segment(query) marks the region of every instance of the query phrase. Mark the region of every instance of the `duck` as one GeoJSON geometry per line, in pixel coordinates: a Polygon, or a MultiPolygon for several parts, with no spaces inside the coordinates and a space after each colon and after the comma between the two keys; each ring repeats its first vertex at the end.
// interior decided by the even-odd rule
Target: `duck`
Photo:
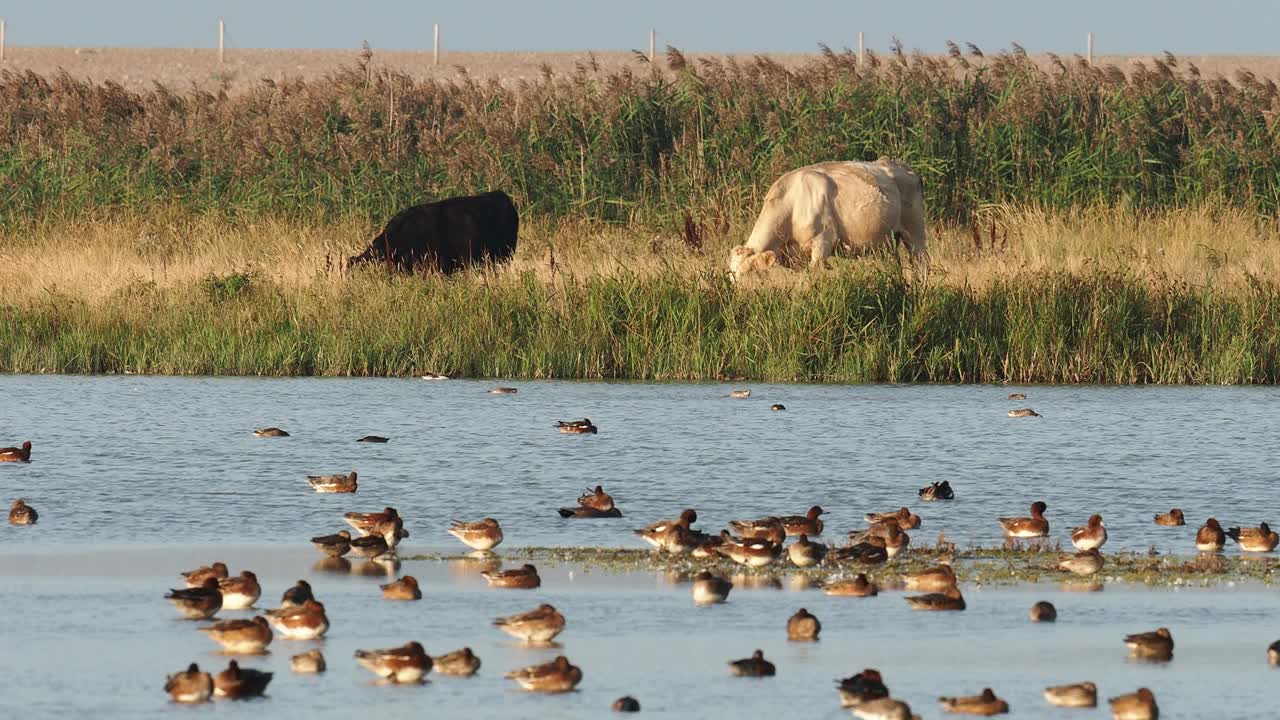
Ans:
{"type": "Polygon", "coordinates": [[[230,573],[225,563],[217,561],[208,566],[204,566],[193,570],[180,573],[188,587],[200,587],[204,585],[205,580],[211,577],[217,580],[226,579],[230,573]]]}
{"type": "Polygon", "coordinates": [[[495,619],[492,625],[527,644],[547,644],[563,631],[566,621],[564,617],[554,606],[545,603],[529,611],[495,619]]]}
{"type": "Polygon", "coordinates": [[[506,395],[512,395],[518,392],[518,388],[512,387],[501,386],[493,388],[488,391],[489,394],[506,395]]]}
{"type": "Polygon", "coordinates": [[[422,594],[417,579],[411,575],[406,575],[399,580],[380,586],[383,598],[389,600],[406,601],[421,600],[422,594]]]}
{"type": "Polygon", "coordinates": [[[335,534],[313,537],[309,540],[315,547],[330,557],[342,557],[351,551],[351,535],[349,531],[343,530],[335,534]]]}
{"type": "Polygon", "coordinates": [[[940,592],[957,585],[957,579],[953,568],[948,564],[942,564],[917,572],[902,575],[906,590],[929,592],[940,592]]]}
{"type": "Polygon", "coordinates": [[[213,617],[222,607],[222,594],[219,589],[219,581],[213,577],[206,577],[201,587],[178,589],[172,589],[165,595],[187,619],[204,620],[213,617]]]}
{"type": "Polygon", "coordinates": [[[1028,407],[1029,408],[1024,408],[1009,410],[1007,413],[1008,417],[1012,418],[1035,417],[1041,417],[1043,416],[1033,409],[1028,407]]]}
{"type": "Polygon", "coordinates": [[[201,671],[197,663],[191,663],[185,671],[169,674],[166,678],[164,689],[170,696],[173,702],[184,704],[197,704],[209,701],[214,691],[213,677],[210,673],[201,671]]]}
{"type": "Polygon", "coordinates": [[[1007,396],[1007,399],[1011,401],[1024,400],[1028,397],[1025,393],[1012,393],[1007,396]]]}
{"type": "Polygon", "coordinates": [[[1174,646],[1174,642],[1170,632],[1167,628],[1162,627],[1154,631],[1127,635],[1124,639],[1132,657],[1162,661],[1172,660],[1174,646]]]}
{"type": "Polygon", "coordinates": [[[614,498],[605,491],[601,485],[598,485],[593,489],[588,488],[583,494],[578,497],[577,502],[579,506],[588,507],[603,511],[607,511],[612,510],[615,506],[614,498]]]}
{"type": "Polygon", "coordinates": [[[18,499],[13,502],[8,516],[10,524],[15,525],[34,525],[38,520],[38,513],[34,508],[30,506],[22,499],[18,499]]]}
{"type": "Polygon", "coordinates": [[[587,417],[581,420],[565,421],[558,421],[556,426],[562,434],[598,434],[598,429],[587,417]]]}
{"type": "Polygon", "coordinates": [[[861,542],[848,546],[829,550],[828,555],[829,561],[834,561],[840,563],[846,562],[866,566],[882,564],[888,560],[889,556],[887,549],[883,544],[878,545],[870,542],[861,542]]]}
{"type": "Polygon", "coordinates": [[[612,706],[612,710],[616,712],[639,712],[641,709],[640,703],[634,698],[630,696],[624,696],[615,700],[612,706]]]}
{"type": "Polygon", "coordinates": [[[883,683],[881,674],[877,670],[868,668],[850,677],[837,680],[837,687],[841,702],[841,706],[846,708],[855,707],[871,701],[888,698],[890,694],[887,686],[883,683]]]}
{"type": "Polygon", "coordinates": [[[784,404],[779,403],[775,403],[770,406],[770,411],[784,411],[787,409],[784,404]]]}
{"type": "Polygon", "coordinates": [[[357,474],[354,470],[348,474],[341,474],[308,476],[308,482],[317,493],[356,493],[358,488],[357,474]]]}
{"type": "Polygon", "coordinates": [[[475,674],[481,666],[481,661],[473,652],[470,647],[464,647],[460,649],[434,658],[433,668],[438,674],[450,676],[469,677],[475,674]]]}
{"type": "Polygon", "coordinates": [[[1196,537],[1196,550],[1203,552],[1219,552],[1225,547],[1226,534],[1217,520],[1213,518],[1209,518],[1203,527],[1198,530],[1196,537]]]}
{"type": "Polygon", "coordinates": [[[515,680],[524,690],[532,692],[559,693],[572,691],[582,680],[582,672],[580,668],[571,664],[564,655],[556,657],[552,662],[530,666],[506,673],[503,677],[515,680]]]}
{"type": "Polygon", "coordinates": [[[1044,691],[1044,697],[1049,704],[1061,707],[1082,708],[1092,708],[1097,706],[1097,688],[1093,682],[1085,682],[1081,683],[1047,687],[1044,691]]]}
{"type": "Polygon", "coordinates": [[[723,538],[719,535],[707,535],[703,533],[695,531],[689,531],[692,535],[692,548],[689,552],[691,557],[699,559],[715,559],[721,557],[720,550],[724,544],[723,538]]]}
{"type": "Polygon", "coordinates": [[[743,398],[749,398],[753,392],[749,389],[741,389],[739,390],[734,390],[730,391],[728,396],[732,398],[742,399],[743,398]]]}
{"type": "Polygon", "coordinates": [[[376,558],[389,553],[390,550],[384,537],[380,535],[367,535],[362,537],[356,538],[351,541],[351,548],[355,551],[357,555],[370,559],[376,558]]]}
{"type": "Polygon", "coordinates": [[[236,660],[231,660],[227,669],[214,676],[214,692],[216,696],[231,699],[238,699],[261,696],[273,677],[273,673],[249,668],[241,668],[236,660]]]}
{"type": "Polygon", "coordinates": [[[313,599],[307,599],[302,605],[277,609],[266,612],[267,619],[274,630],[283,638],[293,640],[313,640],[324,636],[330,626],[323,604],[313,599]]]}
{"type": "Polygon", "coordinates": [[[721,533],[721,537],[724,542],[718,552],[723,555],[738,563],[752,567],[762,567],[770,564],[778,558],[782,551],[782,546],[765,539],[740,539],[732,537],[726,529],[721,533]]]}
{"type": "Polygon", "coordinates": [[[1248,527],[1234,527],[1226,529],[1226,535],[1236,542],[1240,549],[1249,552],[1270,552],[1275,550],[1280,543],[1280,534],[1271,530],[1267,522],[1261,522],[1258,528],[1248,527]]]}
{"type": "Polygon", "coordinates": [[[312,588],[308,582],[300,579],[291,587],[282,594],[281,603],[282,608],[299,607],[303,605],[308,600],[314,600],[312,588]]]}
{"type": "Polygon", "coordinates": [[[371,534],[376,527],[400,516],[394,507],[386,507],[383,511],[370,513],[348,512],[343,515],[344,522],[363,535],[371,534]]]}
{"type": "Polygon", "coordinates": [[[1031,517],[1011,517],[997,518],[1003,529],[1007,538],[1029,538],[1046,537],[1049,532],[1049,522],[1042,516],[1048,505],[1041,501],[1036,501],[1030,507],[1031,517]]]}
{"type": "Polygon", "coordinates": [[[997,697],[991,688],[984,688],[981,694],[976,696],[944,697],[939,697],[939,703],[945,711],[952,713],[985,716],[1009,713],[1009,707],[1007,702],[997,697]]]}
{"type": "Polygon", "coordinates": [[[881,698],[866,702],[852,708],[853,715],[862,720],[920,720],[920,716],[913,713],[909,705],[902,701],[891,698],[881,698]]]}
{"type": "Polygon", "coordinates": [[[828,550],[826,545],[810,541],[807,534],[800,534],[798,540],[787,548],[787,556],[795,566],[803,568],[819,564],[824,558],[828,550]]]}
{"type": "Polygon", "coordinates": [[[953,587],[939,593],[931,593],[919,596],[908,596],[904,598],[912,609],[926,611],[962,611],[967,607],[958,587],[953,587]]]}
{"type": "Polygon", "coordinates": [[[825,587],[825,594],[831,596],[869,597],[878,595],[878,587],[869,580],[865,574],[859,574],[851,580],[843,580],[828,582],[825,587]]]}
{"type": "Polygon", "coordinates": [[[1077,575],[1088,576],[1097,574],[1105,563],[1104,558],[1097,549],[1093,548],[1085,551],[1060,557],[1057,567],[1060,570],[1068,571],[1077,575]]]}
{"type": "Polygon", "coordinates": [[[520,568],[505,570],[485,571],[481,573],[491,587],[513,589],[531,589],[539,587],[541,583],[536,567],[530,564],[525,564],[520,568]]]}
{"type": "Polygon", "coordinates": [[[250,619],[238,619],[222,621],[199,629],[224,648],[225,652],[236,654],[262,654],[273,639],[273,633],[266,619],[260,615],[250,619]]]}
{"type": "Polygon", "coordinates": [[[900,529],[896,523],[890,521],[873,524],[868,530],[850,532],[849,540],[855,546],[861,544],[868,544],[884,548],[887,558],[893,558],[908,546],[910,541],[909,535],[900,529]]]}
{"type": "Polygon", "coordinates": [[[817,641],[821,630],[821,624],[817,617],[808,612],[806,608],[801,608],[787,620],[787,635],[789,641],[817,641]]]}
{"type": "Polygon", "coordinates": [[[945,480],[941,482],[933,482],[928,486],[920,489],[918,492],[919,497],[924,501],[949,500],[954,499],[954,492],[950,485],[949,481],[945,480]]]}
{"type": "Polygon", "coordinates": [[[781,520],[777,517],[772,516],[755,520],[737,520],[729,522],[729,527],[744,540],[766,540],[775,544],[781,544],[787,535],[781,520]]]}
{"type": "Polygon", "coordinates": [[[695,605],[700,606],[722,603],[726,601],[735,584],[706,570],[697,573],[692,584],[692,595],[695,605]]]}
{"type": "Polygon", "coordinates": [[[1085,551],[1099,548],[1104,545],[1107,539],[1107,532],[1099,514],[1092,514],[1086,526],[1073,528],[1071,532],[1071,543],[1079,550],[1085,551]]]}
{"type": "Polygon", "coordinates": [[[316,674],[325,672],[327,668],[324,656],[321,651],[314,649],[303,653],[296,654],[291,657],[290,665],[293,672],[299,674],[316,674]]]}
{"type": "Polygon", "coordinates": [[[728,662],[731,675],[742,677],[771,677],[776,675],[776,669],[774,664],[765,659],[762,650],[756,649],[751,657],[728,662]]]}
{"type": "Polygon", "coordinates": [[[454,520],[448,532],[473,550],[488,551],[500,544],[503,540],[502,528],[496,519],[490,518],[485,518],[479,521],[469,522],[454,520]]]}
{"type": "Polygon", "coordinates": [[[358,439],[357,442],[379,444],[384,444],[389,442],[389,438],[384,436],[372,435],[367,435],[358,439]]]}
{"type": "Polygon", "coordinates": [[[448,375],[437,373],[429,372],[419,377],[423,380],[434,381],[447,380],[451,378],[448,375]]]}
{"type": "Polygon", "coordinates": [[[802,535],[818,536],[823,534],[824,524],[820,516],[827,513],[822,507],[815,505],[810,508],[805,515],[796,515],[782,516],[778,518],[783,527],[787,538],[802,535]]]}
{"type": "Polygon", "coordinates": [[[1268,649],[1268,663],[1273,666],[1280,666],[1280,639],[1270,645],[1268,649]]]}
{"type": "Polygon", "coordinates": [[[607,510],[601,510],[593,507],[585,506],[579,506],[575,507],[564,507],[557,509],[561,518],[584,519],[595,519],[618,518],[622,517],[622,513],[618,508],[614,507],[607,510]]]}
{"type": "Polygon", "coordinates": [[[1030,611],[1030,618],[1032,622],[1056,622],[1057,616],[1057,612],[1055,606],[1051,603],[1047,601],[1039,601],[1033,605],[1030,611]]]}
{"type": "Polygon", "coordinates": [[[873,524],[890,523],[896,523],[901,530],[906,530],[919,528],[921,524],[921,520],[918,515],[913,514],[907,507],[902,507],[897,512],[871,513],[866,513],[865,520],[869,523],[873,524]]]}
{"type": "Polygon", "coordinates": [[[261,438],[290,437],[290,433],[282,429],[275,427],[265,427],[267,428],[254,429],[253,436],[261,438]]]}
{"type": "Polygon", "coordinates": [[[1143,687],[1131,694],[1123,695],[1108,699],[1112,712],[1113,720],[1158,720],[1159,710],[1153,693],[1147,688],[1143,687]]]}
{"type": "Polygon", "coordinates": [[[243,609],[250,608],[257,601],[261,594],[261,589],[255,573],[244,569],[239,576],[226,578],[219,581],[219,588],[222,595],[222,609],[243,609]]]}
{"type": "Polygon", "coordinates": [[[424,647],[418,641],[412,641],[402,646],[393,648],[369,650],[356,650],[354,656],[358,664],[376,675],[384,682],[390,684],[414,684],[422,682],[433,666],[432,658],[425,652],[424,647]]]}
{"type": "Polygon", "coordinates": [[[381,536],[387,545],[388,549],[394,550],[402,539],[408,538],[410,535],[409,531],[404,528],[403,521],[399,516],[394,519],[380,523],[373,528],[369,535],[376,535],[381,536]]]}
{"type": "Polygon", "coordinates": [[[673,525],[678,525],[686,529],[690,529],[691,524],[697,521],[697,512],[693,509],[684,509],[678,519],[673,521],[659,521],[632,532],[654,547],[661,549],[663,544],[663,540],[673,525]]]}
{"type": "Polygon", "coordinates": [[[1185,517],[1182,510],[1174,507],[1168,514],[1159,514],[1154,516],[1154,524],[1164,526],[1181,526],[1185,525],[1185,517]]]}
{"type": "Polygon", "coordinates": [[[32,444],[29,440],[23,442],[20,447],[12,447],[0,448],[0,462],[18,462],[29,463],[31,454],[32,444]]]}

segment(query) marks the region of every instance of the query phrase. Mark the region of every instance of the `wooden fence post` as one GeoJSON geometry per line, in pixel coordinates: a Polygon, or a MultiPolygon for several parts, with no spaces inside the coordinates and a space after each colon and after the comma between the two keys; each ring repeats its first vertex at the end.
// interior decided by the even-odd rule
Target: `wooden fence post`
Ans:
{"type": "Polygon", "coordinates": [[[439,24],[435,23],[433,26],[433,66],[438,66],[439,62],[439,24]]]}
{"type": "Polygon", "coordinates": [[[858,65],[861,66],[864,64],[865,58],[864,35],[863,31],[858,31],[858,65]]]}
{"type": "Polygon", "coordinates": [[[225,23],[221,18],[218,23],[218,60],[219,64],[224,63],[224,49],[225,23]]]}
{"type": "Polygon", "coordinates": [[[1094,34],[1091,32],[1087,32],[1087,62],[1091,67],[1094,63],[1094,34]]]}
{"type": "Polygon", "coordinates": [[[3,62],[5,58],[5,53],[6,21],[0,18],[0,62],[3,62]]]}
{"type": "Polygon", "coordinates": [[[651,28],[649,32],[649,48],[648,57],[651,65],[655,59],[655,40],[656,34],[655,29],[651,28]]]}

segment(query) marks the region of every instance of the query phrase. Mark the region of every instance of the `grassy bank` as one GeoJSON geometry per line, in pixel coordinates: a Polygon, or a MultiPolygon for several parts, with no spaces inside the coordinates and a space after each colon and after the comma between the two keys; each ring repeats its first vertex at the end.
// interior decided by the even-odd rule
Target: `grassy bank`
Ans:
{"type": "Polygon", "coordinates": [[[1273,215],[1280,206],[1280,153],[1275,153],[1275,85],[1242,72],[1232,81],[1206,78],[1170,56],[1129,72],[1066,60],[1044,67],[1016,52],[987,57],[957,48],[949,58],[894,53],[859,66],[853,54],[835,54],[787,68],[767,59],[688,61],[675,50],[657,67],[604,72],[585,65],[576,72],[506,87],[495,82],[415,80],[365,62],[336,70],[326,80],[270,82],[236,94],[159,87],[142,93],[73,79],[0,71],[0,225],[26,224],[106,209],[145,212],[176,203],[188,211],[234,217],[381,218],[414,201],[480,189],[504,188],[514,196],[527,218],[622,221],[669,227],[689,212],[696,224],[719,231],[752,218],[767,185],[785,170],[820,160],[899,157],[923,172],[931,218],[964,224],[974,210],[1002,202],[1059,209],[1121,202],[1144,209],[1186,207],[1211,198],[1273,215]]]}
{"type": "Polygon", "coordinates": [[[734,287],[724,275],[725,251],[747,230],[741,225],[691,246],[680,236],[598,224],[528,223],[511,266],[453,277],[387,277],[381,269],[343,274],[338,262],[363,244],[375,226],[360,218],[330,223],[267,219],[237,222],[175,208],[155,213],[43,223],[32,229],[0,230],[0,371],[24,372],[410,376],[430,371],[477,377],[712,379],[724,376],[789,381],[1273,383],[1280,372],[1280,229],[1247,211],[1215,207],[1149,213],[1118,208],[1069,211],[1006,207],[992,210],[996,241],[986,229],[976,241],[967,228],[932,228],[932,265],[927,277],[883,258],[837,259],[821,274],[780,270],[734,287]]]}
{"type": "Polygon", "coordinates": [[[1237,293],[1110,272],[1015,274],[980,289],[907,281],[897,274],[869,267],[826,274],[802,284],[734,287],[720,274],[687,275],[673,272],[540,280],[534,274],[474,275],[459,279],[361,277],[325,278],[294,289],[248,272],[162,287],[150,281],[138,281],[93,304],[53,291],[19,306],[0,306],[0,370],[18,372],[298,375],[413,375],[428,371],[482,377],[701,379],[734,376],[783,381],[1210,383],[1273,383],[1280,377],[1280,287],[1268,281],[1237,293]]]}

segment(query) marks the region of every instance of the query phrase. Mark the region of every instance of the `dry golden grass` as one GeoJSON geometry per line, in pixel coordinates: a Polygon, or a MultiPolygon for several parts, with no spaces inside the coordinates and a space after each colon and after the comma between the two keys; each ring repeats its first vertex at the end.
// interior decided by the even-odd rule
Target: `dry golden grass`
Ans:
{"type": "MultiPolygon", "coordinates": [[[[75,78],[114,82],[132,90],[149,90],[156,82],[181,91],[193,85],[206,88],[225,86],[234,92],[256,86],[263,78],[277,81],[288,78],[319,80],[329,75],[336,66],[354,64],[362,52],[358,47],[346,50],[317,50],[227,49],[225,64],[218,64],[216,48],[10,47],[3,68],[52,76],[64,71],[75,78]]],[[[415,80],[458,78],[463,72],[477,79],[494,79],[511,83],[540,78],[544,64],[561,76],[571,74],[577,65],[593,63],[606,72],[642,67],[632,52],[455,52],[445,47],[439,66],[432,66],[430,51],[402,51],[374,49],[374,66],[401,73],[415,80]]],[[[1280,57],[1249,55],[1179,55],[1180,62],[1195,64],[1205,76],[1234,78],[1239,70],[1247,70],[1260,79],[1280,80],[1280,57]]],[[[1151,67],[1157,56],[1099,55],[1094,61],[1132,71],[1139,62],[1151,67]]],[[[770,58],[787,68],[795,68],[820,58],[817,52],[769,54],[770,58]]],[[[717,56],[688,52],[687,57],[694,61],[715,57],[748,61],[755,55],[717,56]]],[[[1037,65],[1047,68],[1053,63],[1047,55],[1031,55],[1037,65]]]]}
{"type": "MultiPolygon", "coordinates": [[[[46,223],[30,230],[0,229],[1,296],[15,303],[34,302],[52,292],[97,304],[135,283],[153,283],[160,288],[192,285],[204,278],[246,271],[293,290],[346,281],[339,271],[345,258],[360,251],[377,229],[365,221],[353,219],[321,224],[269,219],[238,224],[176,211],[136,216],[46,223]]],[[[1094,208],[1060,211],[1023,207],[999,207],[986,212],[975,242],[974,228],[930,227],[930,282],[984,289],[999,280],[1062,270],[1082,275],[1102,270],[1121,271],[1140,277],[1246,290],[1253,278],[1280,283],[1280,227],[1245,210],[1208,207],[1144,213],[1123,209],[1094,208]]],[[[496,273],[509,279],[532,270],[544,283],[558,277],[676,274],[687,275],[724,271],[728,248],[746,239],[750,225],[735,226],[705,238],[699,252],[688,247],[681,233],[671,230],[584,223],[551,224],[537,220],[522,224],[520,244],[512,264],[496,273]]],[[[778,269],[762,280],[769,285],[804,284],[810,273],[778,269]]],[[[832,272],[874,260],[836,258],[832,272]]]]}

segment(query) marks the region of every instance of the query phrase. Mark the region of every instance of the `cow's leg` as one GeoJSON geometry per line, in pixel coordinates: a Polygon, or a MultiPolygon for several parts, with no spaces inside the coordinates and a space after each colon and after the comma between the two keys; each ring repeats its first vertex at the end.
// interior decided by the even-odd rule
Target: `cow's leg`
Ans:
{"type": "Polygon", "coordinates": [[[808,229],[811,240],[809,249],[810,257],[809,267],[812,271],[824,268],[828,259],[832,254],[839,240],[834,217],[824,201],[821,210],[817,213],[808,229]]]}

